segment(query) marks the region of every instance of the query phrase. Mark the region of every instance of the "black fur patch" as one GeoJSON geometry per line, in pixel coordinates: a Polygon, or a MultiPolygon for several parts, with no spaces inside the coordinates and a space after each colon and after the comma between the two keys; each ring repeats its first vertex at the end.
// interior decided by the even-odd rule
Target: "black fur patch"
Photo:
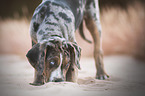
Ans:
{"type": "Polygon", "coordinates": [[[49,22],[49,21],[44,24],[47,24],[57,26],[59,25],[57,23],[49,22]]]}
{"type": "Polygon", "coordinates": [[[34,30],[36,33],[39,27],[39,24],[35,22],[34,21],[33,25],[34,30]]]}
{"type": "Polygon", "coordinates": [[[47,17],[50,17],[48,16],[53,15],[54,18],[58,21],[60,19],[56,17],[54,12],[48,11],[47,13],[47,17]]]}
{"type": "Polygon", "coordinates": [[[72,22],[72,19],[67,16],[67,14],[60,12],[59,11],[59,16],[63,18],[64,20],[68,21],[68,23],[72,22]]]}
{"type": "Polygon", "coordinates": [[[44,30],[49,31],[54,31],[54,29],[47,28],[44,30]]]}

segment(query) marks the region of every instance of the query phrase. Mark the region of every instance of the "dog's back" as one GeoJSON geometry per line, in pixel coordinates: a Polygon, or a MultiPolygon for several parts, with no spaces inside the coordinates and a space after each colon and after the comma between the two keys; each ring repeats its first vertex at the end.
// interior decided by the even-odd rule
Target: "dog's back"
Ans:
{"type": "Polygon", "coordinates": [[[44,38],[45,40],[51,36],[48,35],[50,31],[52,36],[52,31],[54,35],[56,35],[55,33],[56,31],[58,36],[63,37],[69,41],[75,42],[74,37],[74,33],[82,21],[83,17],[83,10],[84,4],[83,0],[48,0],[43,0],[43,1],[36,9],[32,18],[31,25],[30,23],[30,28],[31,36],[34,42],[42,42],[44,38]],[[47,36],[45,35],[47,37],[41,36],[42,32],[43,34],[47,34],[47,36]],[[70,36],[67,36],[68,35],[70,36]]]}
{"type": "MultiPolygon", "coordinates": [[[[56,6],[61,7],[62,7],[63,4],[65,7],[67,7],[72,11],[75,18],[75,28],[77,29],[81,22],[83,18],[83,15],[85,4],[87,0],[48,0],[46,1],[51,1],[55,3],[55,4],[59,4],[56,6]]],[[[43,0],[45,1],[47,0],[43,0]]]]}

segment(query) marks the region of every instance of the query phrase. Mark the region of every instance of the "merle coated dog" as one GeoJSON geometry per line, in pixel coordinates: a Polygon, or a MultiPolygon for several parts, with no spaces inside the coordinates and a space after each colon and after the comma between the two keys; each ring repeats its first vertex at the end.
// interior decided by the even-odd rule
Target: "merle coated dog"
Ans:
{"type": "Polygon", "coordinates": [[[42,85],[46,82],[60,82],[65,81],[76,82],[77,78],[77,72],[80,68],[79,59],[80,61],[81,50],[79,46],[77,45],[75,37],[75,32],[78,28],[80,33],[80,34],[85,41],[92,42],[85,38],[85,37],[83,33],[83,22],[84,20],[87,28],[90,32],[93,38],[94,46],[94,55],[96,66],[97,71],[96,75],[96,79],[107,79],[109,76],[105,73],[103,63],[103,59],[101,43],[101,26],[99,16],[99,11],[98,0],[43,0],[41,4],[37,7],[33,15],[30,25],[30,33],[32,40],[32,49],[30,49],[26,55],[31,65],[34,67],[35,71],[34,81],[31,85],[38,85],[36,86],[42,85]]]}

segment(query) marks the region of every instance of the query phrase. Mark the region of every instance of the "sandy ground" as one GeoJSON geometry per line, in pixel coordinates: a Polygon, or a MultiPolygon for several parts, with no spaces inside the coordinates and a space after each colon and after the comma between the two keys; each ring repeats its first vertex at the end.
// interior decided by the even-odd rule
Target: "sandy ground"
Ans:
{"type": "Polygon", "coordinates": [[[94,79],[95,75],[95,68],[93,58],[82,58],[81,61],[81,68],[83,68],[79,71],[78,82],[79,83],[62,82],[64,83],[48,83],[42,86],[37,87],[29,85],[29,83],[33,81],[33,69],[26,59],[22,59],[18,56],[10,55],[0,55],[0,96],[145,96],[145,65],[143,62],[136,60],[131,57],[127,56],[113,56],[105,57],[104,60],[105,64],[105,68],[110,77],[108,80],[98,80],[94,79]]]}

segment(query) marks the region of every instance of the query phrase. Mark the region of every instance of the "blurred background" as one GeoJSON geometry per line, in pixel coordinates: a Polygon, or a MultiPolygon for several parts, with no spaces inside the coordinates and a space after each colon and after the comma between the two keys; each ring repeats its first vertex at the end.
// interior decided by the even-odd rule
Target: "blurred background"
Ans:
{"type": "MultiPolygon", "coordinates": [[[[100,0],[99,5],[100,3],[100,14],[102,27],[103,45],[104,55],[110,55],[123,54],[132,56],[136,58],[144,60],[145,58],[145,0],[100,0]]],[[[31,40],[29,34],[29,26],[32,15],[35,9],[41,1],[42,0],[2,0],[0,3],[0,54],[15,54],[24,57],[27,52],[31,47],[31,40]]],[[[76,38],[79,45],[81,46],[82,50],[82,56],[87,57],[91,57],[93,54],[93,44],[90,44],[84,41],[80,36],[78,32],[76,32],[76,38]]],[[[86,35],[88,39],[92,40],[92,39],[87,29],[85,29],[85,35],[86,35]]]]}

